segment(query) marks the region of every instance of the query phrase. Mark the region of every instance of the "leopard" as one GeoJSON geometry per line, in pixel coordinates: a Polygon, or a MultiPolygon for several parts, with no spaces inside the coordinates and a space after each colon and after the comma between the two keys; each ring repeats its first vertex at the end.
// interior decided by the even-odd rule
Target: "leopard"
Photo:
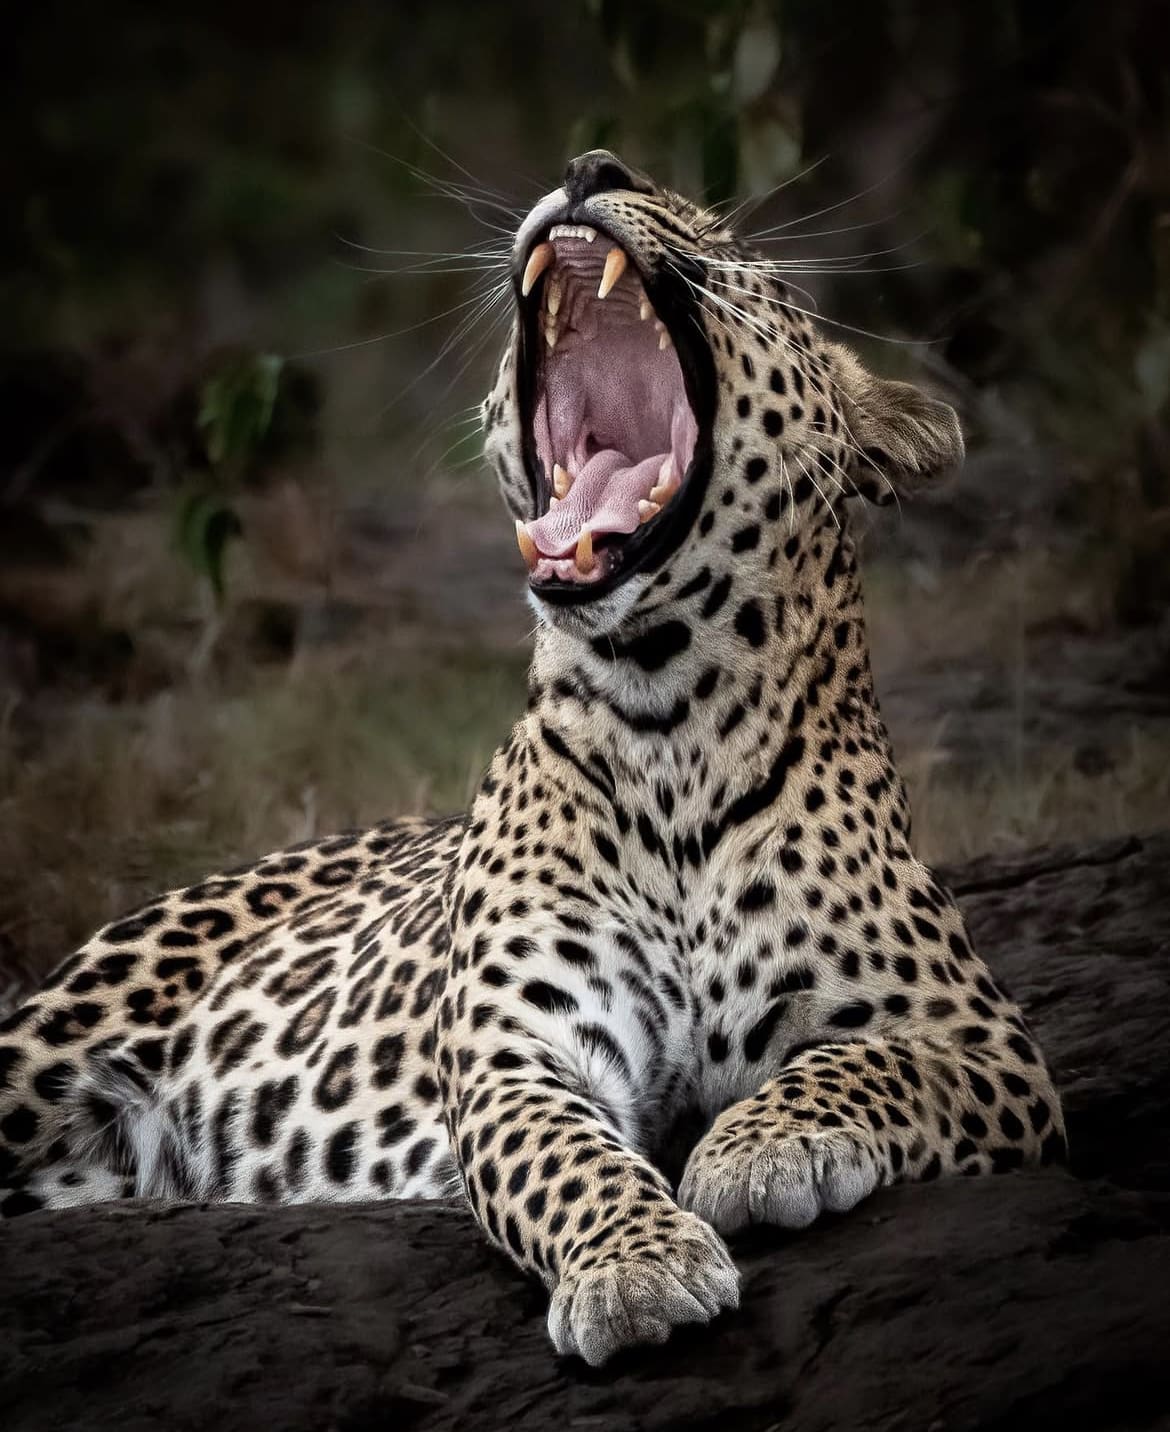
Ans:
{"type": "Polygon", "coordinates": [[[602,149],[581,154],[519,224],[506,264],[511,327],[482,414],[485,458],[499,481],[537,619],[525,710],[492,759],[468,813],[450,819],[396,819],[285,849],[160,897],[102,929],[0,1026],[0,1197],[5,1217],[117,1199],[282,1203],[427,1198],[458,1199],[503,1254],[546,1287],[552,1347],[593,1364],[736,1308],[741,1290],[729,1239],[755,1225],[801,1230],[892,1185],[1062,1163],[1067,1153],[1060,1101],[1023,1011],[975,953],[955,899],[913,852],[910,807],[875,696],[856,555],[859,506],[908,500],[961,463],[965,444],[954,408],[909,382],[872,375],[722,211],[689,200],[602,149]]]}

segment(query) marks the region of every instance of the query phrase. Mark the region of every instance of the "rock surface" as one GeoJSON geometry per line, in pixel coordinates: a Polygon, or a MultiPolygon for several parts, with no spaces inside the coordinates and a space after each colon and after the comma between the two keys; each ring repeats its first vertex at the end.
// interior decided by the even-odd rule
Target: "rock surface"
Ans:
{"type": "Polygon", "coordinates": [[[851,1214],[795,1236],[761,1233],[735,1246],[745,1279],[742,1309],[709,1328],[683,1330],[667,1347],[627,1353],[599,1372],[553,1354],[544,1334],[544,1295],[486,1246],[461,1208],[437,1204],[282,1208],[149,1209],[119,1206],[32,1216],[0,1227],[0,1425],[11,1432],[71,1429],[357,1432],[361,1429],[746,1429],[920,1429],[924,1430],[1170,1428],[1170,1057],[1170,835],[974,864],[945,874],[964,905],[976,944],[1032,1016],[1066,1100],[1073,1171],[889,1189],[851,1214]]]}

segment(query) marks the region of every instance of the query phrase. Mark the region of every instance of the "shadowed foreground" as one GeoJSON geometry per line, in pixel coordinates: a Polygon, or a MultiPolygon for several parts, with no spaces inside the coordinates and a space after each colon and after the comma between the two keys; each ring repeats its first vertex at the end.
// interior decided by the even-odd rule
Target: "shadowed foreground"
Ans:
{"type": "Polygon", "coordinates": [[[741,1310],[710,1327],[682,1331],[666,1348],[627,1353],[599,1372],[554,1356],[544,1333],[544,1294],[483,1243],[468,1214],[444,1204],[146,1210],[127,1205],[31,1216],[0,1227],[0,1423],[10,1432],[49,1428],[275,1429],[279,1432],[374,1429],[791,1429],[1150,1428],[1170,1426],[1164,1359],[1170,1343],[1170,1068],[1164,1034],[1170,1022],[1170,834],[1076,851],[1044,852],[947,871],[980,950],[1032,1017],[1065,1100],[1076,1177],[1047,1173],[894,1189],[800,1236],[761,1233],[736,1245],[745,1285],[741,1310]]]}

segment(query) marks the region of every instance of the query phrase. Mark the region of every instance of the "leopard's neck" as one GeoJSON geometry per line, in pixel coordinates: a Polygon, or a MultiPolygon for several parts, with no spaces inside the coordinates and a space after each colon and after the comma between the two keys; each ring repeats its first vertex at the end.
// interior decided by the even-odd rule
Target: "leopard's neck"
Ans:
{"type": "Polygon", "coordinates": [[[846,527],[828,523],[787,557],[770,585],[744,583],[734,568],[665,590],[652,611],[645,607],[630,635],[586,643],[547,628],[539,634],[532,666],[528,720],[534,737],[562,743],[584,761],[600,762],[631,797],[640,787],[661,806],[663,784],[670,788],[675,806],[698,815],[762,800],[782,782],[785,768],[799,762],[816,768],[838,750],[855,759],[857,777],[896,812],[906,806],[875,697],[853,545],[846,527]]]}

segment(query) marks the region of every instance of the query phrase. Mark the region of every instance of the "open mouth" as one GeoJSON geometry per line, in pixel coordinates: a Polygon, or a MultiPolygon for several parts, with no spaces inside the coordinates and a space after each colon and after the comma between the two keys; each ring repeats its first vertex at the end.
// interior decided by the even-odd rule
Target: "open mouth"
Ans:
{"type": "MultiPolygon", "coordinates": [[[[680,324],[658,314],[635,263],[623,247],[594,227],[558,223],[529,250],[521,283],[526,359],[521,369],[527,458],[537,497],[537,518],[517,525],[517,540],[535,588],[571,600],[599,595],[645,562],[657,544],[658,530],[675,529],[701,432],[675,336],[680,324]]],[[[655,296],[663,302],[662,280],[654,284],[655,296]]]]}

